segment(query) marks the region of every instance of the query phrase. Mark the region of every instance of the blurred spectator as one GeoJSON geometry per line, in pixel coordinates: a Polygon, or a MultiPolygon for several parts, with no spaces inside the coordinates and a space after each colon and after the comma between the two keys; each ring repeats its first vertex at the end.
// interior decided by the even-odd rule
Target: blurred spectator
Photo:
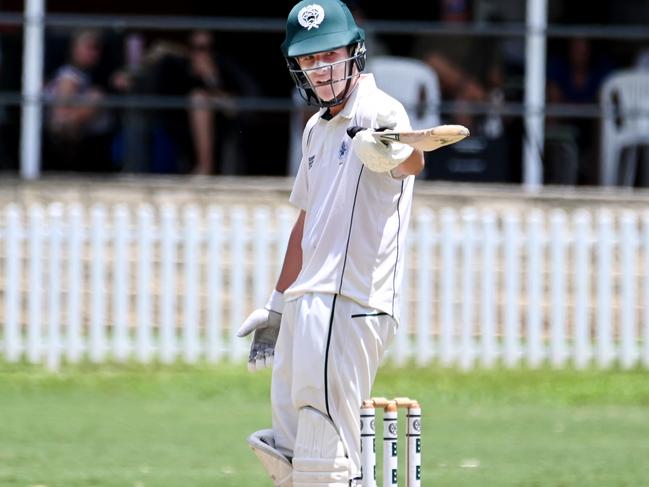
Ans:
{"type": "MultiPolygon", "coordinates": [[[[112,149],[114,163],[123,171],[130,173],[143,173],[149,171],[153,154],[151,150],[152,145],[149,140],[148,119],[148,110],[132,107],[128,107],[120,111],[119,116],[116,121],[117,127],[112,149]]],[[[145,85],[145,79],[144,59],[146,43],[143,33],[139,31],[132,31],[125,34],[122,38],[122,51],[123,63],[112,72],[109,81],[109,85],[112,91],[119,95],[135,95],[146,92],[145,85]]]]}
{"type": "MultiPolygon", "coordinates": [[[[602,54],[596,54],[589,39],[575,37],[567,40],[567,44],[561,43],[556,46],[556,53],[549,56],[547,68],[547,103],[584,104],[597,104],[600,88],[606,76],[613,71],[614,65],[602,54]]],[[[597,120],[586,118],[571,119],[567,118],[547,117],[547,125],[546,182],[558,184],[596,184],[598,177],[596,170],[597,166],[597,145],[592,142],[598,139],[598,125],[597,120]],[[576,152],[576,160],[566,159],[565,147],[571,145],[570,153],[576,152]]]]}
{"type": "Polygon", "coordinates": [[[635,68],[645,70],[649,70],[649,47],[645,47],[638,52],[635,58],[635,68]]]}
{"type": "Polygon", "coordinates": [[[190,160],[179,160],[176,167],[153,167],[154,171],[202,174],[226,174],[245,173],[245,150],[241,135],[250,118],[236,110],[236,98],[242,96],[259,96],[258,85],[242,66],[216,49],[214,37],[210,31],[196,30],[191,32],[186,46],[167,42],[156,43],[148,54],[146,60],[148,64],[150,87],[157,95],[190,96],[192,106],[181,120],[176,113],[168,111],[160,113],[164,120],[164,130],[171,139],[166,141],[188,156],[190,160]],[[209,105],[217,101],[216,109],[209,105]],[[189,136],[189,147],[187,147],[187,131],[189,136]]]}
{"type": "MultiPolygon", "coordinates": [[[[520,36],[505,36],[493,41],[500,53],[499,57],[502,68],[505,72],[505,90],[507,94],[507,99],[522,99],[525,65],[525,38],[520,36]]],[[[487,24],[494,26],[494,24],[524,24],[526,20],[526,3],[519,0],[473,0],[474,21],[482,25],[487,24]]]]}
{"type": "MultiPolygon", "coordinates": [[[[443,99],[458,102],[458,109],[453,115],[453,122],[469,127],[473,133],[482,133],[485,128],[499,133],[491,134],[496,138],[503,129],[491,121],[471,114],[469,110],[461,110],[464,104],[476,103],[499,102],[502,98],[502,89],[504,82],[504,72],[498,43],[495,39],[475,36],[441,35],[423,35],[417,39],[413,48],[414,56],[423,60],[433,68],[438,76],[443,99]],[[480,125],[482,120],[489,123],[480,125]]],[[[448,23],[467,23],[474,20],[470,0],[440,0],[439,5],[439,20],[448,23]]]]}
{"type": "Polygon", "coordinates": [[[71,37],[68,62],[57,69],[45,87],[45,98],[51,104],[46,107],[44,123],[44,169],[70,171],[97,171],[101,172],[113,170],[110,151],[113,124],[109,112],[100,106],[106,90],[97,84],[93,78],[93,71],[99,64],[102,53],[102,37],[99,31],[85,29],[77,32],[71,37]]]}

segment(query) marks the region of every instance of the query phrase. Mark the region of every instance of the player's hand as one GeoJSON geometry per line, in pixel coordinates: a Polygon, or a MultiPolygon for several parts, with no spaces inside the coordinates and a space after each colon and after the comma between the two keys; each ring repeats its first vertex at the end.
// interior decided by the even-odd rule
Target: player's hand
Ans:
{"type": "Polygon", "coordinates": [[[412,154],[413,148],[405,144],[397,142],[382,142],[372,135],[373,130],[362,130],[355,135],[352,140],[352,147],[355,153],[366,167],[372,171],[381,173],[390,171],[401,164],[412,154]]]}
{"type": "Polygon", "coordinates": [[[254,331],[248,362],[248,369],[252,372],[263,369],[267,367],[272,367],[274,354],[275,346],[279,332],[283,307],[283,294],[274,290],[267,304],[264,308],[257,309],[250,314],[237,332],[237,336],[244,337],[254,331]]]}

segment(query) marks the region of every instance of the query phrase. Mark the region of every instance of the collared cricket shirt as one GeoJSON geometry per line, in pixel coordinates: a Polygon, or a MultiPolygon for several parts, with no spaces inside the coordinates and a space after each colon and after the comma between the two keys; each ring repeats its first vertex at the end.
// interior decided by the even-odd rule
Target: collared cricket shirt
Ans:
{"type": "Polygon", "coordinates": [[[347,128],[355,125],[378,128],[377,119],[382,120],[385,114],[390,114],[388,118],[396,121],[396,130],[410,130],[410,124],[407,114],[401,103],[378,89],[371,74],[363,74],[344,109],[333,118],[327,119],[324,109],[312,117],[305,127],[302,146],[303,155],[290,198],[291,203],[306,212],[302,244],[303,259],[301,272],[291,287],[284,292],[288,300],[309,292],[340,294],[359,303],[390,314],[398,320],[399,310],[399,291],[403,268],[406,233],[410,217],[414,176],[397,179],[386,173],[378,173],[368,170],[353,152],[351,139],[346,132],[347,128]]]}

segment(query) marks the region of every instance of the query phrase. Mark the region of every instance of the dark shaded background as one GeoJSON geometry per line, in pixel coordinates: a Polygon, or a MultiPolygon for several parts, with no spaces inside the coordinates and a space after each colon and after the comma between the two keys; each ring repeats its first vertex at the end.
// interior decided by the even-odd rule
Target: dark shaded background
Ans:
{"type": "MultiPolygon", "coordinates": [[[[95,0],[82,2],[78,1],[51,0],[47,2],[47,12],[122,15],[147,15],[237,17],[276,19],[285,19],[294,1],[257,1],[235,2],[186,0],[181,2],[144,0],[124,1],[95,0]]],[[[237,60],[259,82],[260,96],[290,98],[293,85],[289,77],[279,47],[284,35],[279,32],[238,32],[234,30],[215,32],[216,46],[220,53],[237,60]]],[[[587,2],[549,0],[549,15],[551,24],[631,24],[638,25],[649,21],[649,0],[594,0],[587,2]]],[[[286,171],[286,158],[289,128],[288,113],[267,113],[259,118],[260,127],[272,127],[272,134],[248,134],[249,155],[241,173],[252,174],[284,175],[286,171]]],[[[369,0],[352,0],[364,10],[368,20],[391,20],[436,21],[439,0],[426,2],[408,1],[385,5],[369,0]]],[[[20,91],[22,36],[20,27],[0,25],[0,37],[3,55],[0,76],[0,92],[20,91]]],[[[0,169],[17,169],[18,107],[5,107],[5,119],[13,122],[4,125],[0,136],[4,142],[0,146],[0,169]]],[[[612,41],[596,40],[594,45],[597,52],[604,53],[620,67],[628,66],[637,50],[648,43],[640,41],[612,41]]],[[[50,29],[47,32],[45,71],[46,77],[63,62],[67,54],[67,39],[65,29],[50,29]]],[[[126,32],[118,29],[108,29],[107,46],[98,77],[107,77],[114,68],[123,62],[122,38],[126,32]]],[[[522,135],[514,125],[510,136],[511,144],[508,176],[512,183],[520,180],[520,142],[522,135]]],[[[393,55],[410,55],[415,36],[384,34],[379,36],[393,55]]],[[[187,31],[142,31],[148,44],[161,39],[183,42],[187,37],[187,31]]],[[[0,12],[22,12],[24,2],[15,0],[0,0],[0,12]]],[[[548,40],[548,56],[560,54],[565,47],[565,39],[553,38],[548,40]]],[[[521,100],[522,92],[512,94],[508,101],[516,102],[521,100]]],[[[508,21],[524,22],[522,16],[508,21]]]]}

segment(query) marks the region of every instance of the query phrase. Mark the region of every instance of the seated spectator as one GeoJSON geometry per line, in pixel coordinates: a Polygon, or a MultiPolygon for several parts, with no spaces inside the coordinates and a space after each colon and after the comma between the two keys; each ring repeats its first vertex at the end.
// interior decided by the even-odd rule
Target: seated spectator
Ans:
{"type": "MultiPolygon", "coordinates": [[[[604,80],[614,69],[613,64],[602,54],[595,54],[590,41],[584,38],[571,38],[567,42],[556,45],[548,59],[547,72],[547,103],[584,104],[594,104],[598,102],[599,91],[604,80]]],[[[569,184],[596,184],[598,180],[597,169],[597,144],[593,144],[593,140],[598,140],[598,121],[590,118],[570,118],[548,117],[546,122],[547,128],[547,138],[551,145],[555,142],[565,147],[567,143],[573,146],[571,152],[576,153],[576,161],[569,163],[575,167],[573,176],[565,174],[566,161],[564,156],[559,156],[558,160],[552,162],[551,151],[547,154],[546,170],[550,170],[550,177],[545,179],[550,183],[569,184]],[[554,168],[563,171],[565,176],[558,178],[552,174],[554,168]]],[[[559,149],[559,154],[566,152],[559,149]]]]}
{"type": "Polygon", "coordinates": [[[168,112],[162,114],[166,119],[166,130],[173,139],[180,142],[181,150],[189,153],[192,158],[184,167],[178,167],[176,172],[191,172],[195,174],[231,174],[245,172],[245,157],[240,135],[243,126],[250,120],[236,111],[236,96],[257,96],[259,91],[256,82],[239,64],[216,50],[214,38],[210,31],[196,30],[190,33],[188,47],[171,43],[158,43],[152,47],[147,59],[155,93],[175,96],[188,95],[193,103],[183,121],[168,112]],[[184,147],[186,138],[184,133],[189,128],[190,148],[184,147]]]}
{"type": "MultiPolygon", "coordinates": [[[[116,118],[116,127],[112,150],[114,165],[127,173],[144,173],[149,172],[154,154],[152,148],[156,146],[150,142],[150,118],[150,110],[131,106],[119,111],[116,118]]],[[[121,44],[122,62],[111,71],[107,81],[111,91],[117,95],[128,96],[148,92],[143,85],[145,81],[144,58],[146,46],[146,40],[142,31],[136,30],[122,33],[121,44]]],[[[168,158],[173,155],[168,152],[164,157],[168,158]]]]}
{"type": "Polygon", "coordinates": [[[70,42],[69,61],[57,69],[52,78],[47,82],[44,90],[46,99],[50,104],[46,107],[44,125],[45,138],[44,169],[82,171],[108,171],[113,170],[110,153],[110,148],[112,133],[112,121],[109,112],[100,106],[105,90],[93,80],[93,70],[98,66],[102,53],[102,35],[96,30],[81,30],[74,34],[70,42]]]}
{"type": "MultiPolygon", "coordinates": [[[[481,133],[484,127],[480,123],[484,119],[471,114],[470,109],[462,110],[462,106],[474,103],[486,103],[493,100],[500,101],[502,96],[501,92],[504,82],[504,72],[497,43],[490,38],[470,36],[423,35],[417,39],[413,48],[414,56],[423,60],[433,68],[439,79],[443,100],[457,102],[458,110],[454,113],[452,122],[464,125],[470,128],[473,133],[481,133]]],[[[442,22],[451,23],[466,23],[472,20],[473,14],[469,0],[440,0],[439,5],[439,17],[442,22]]],[[[490,131],[502,130],[490,120],[485,120],[490,131]]]]}

